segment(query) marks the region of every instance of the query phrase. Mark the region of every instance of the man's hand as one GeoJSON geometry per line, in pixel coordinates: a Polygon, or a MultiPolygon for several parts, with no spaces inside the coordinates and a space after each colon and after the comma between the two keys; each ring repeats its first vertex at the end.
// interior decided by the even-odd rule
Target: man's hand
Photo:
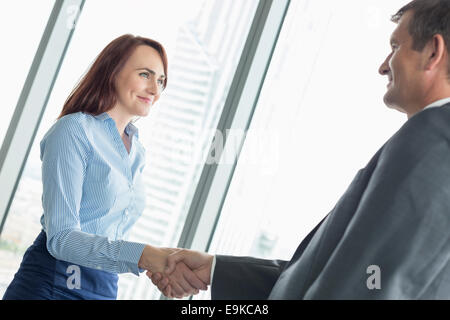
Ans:
{"type": "MultiPolygon", "coordinates": [[[[173,298],[174,297],[179,298],[181,297],[198,293],[199,292],[185,291],[180,295],[180,290],[183,286],[179,284],[185,276],[186,278],[186,268],[191,269],[196,276],[206,285],[210,284],[211,271],[213,256],[208,254],[196,251],[184,249],[180,249],[171,254],[167,258],[167,267],[164,274],[158,273],[146,272],[152,281],[165,296],[173,298]]],[[[196,287],[202,290],[206,290],[207,286],[203,288],[196,287]]]]}
{"type": "MultiPolygon", "coordinates": [[[[206,290],[208,285],[198,278],[194,272],[184,264],[181,264],[176,267],[177,272],[170,278],[170,287],[165,290],[167,296],[180,298],[196,294],[201,290],[206,290]]],[[[178,251],[182,249],[163,248],[159,248],[147,245],[144,249],[138,265],[140,268],[148,270],[147,274],[150,278],[152,274],[158,274],[163,272],[168,263],[167,259],[170,254],[178,251]]],[[[164,293],[163,290],[160,291],[164,293]]]]}
{"type": "Polygon", "coordinates": [[[195,273],[182,262],[179,262],[175,267],[175,271],[169,276],[164,275],[158,272],[153,274],[151,271],[147,271],[147,276],[151,279],[153,283],[166,297],[173,298],[182,298],[188,296],[194,295],[199,293],[199,290],[207,290],[207,284],[202,281],[195,273]]]}

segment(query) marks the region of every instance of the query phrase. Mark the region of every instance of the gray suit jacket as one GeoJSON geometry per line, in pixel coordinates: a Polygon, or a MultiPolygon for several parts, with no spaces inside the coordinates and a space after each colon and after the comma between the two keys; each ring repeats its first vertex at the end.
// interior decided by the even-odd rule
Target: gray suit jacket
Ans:
{"type": "Polygon", "coordinates": [[[360,170],[344,194],[330,213],[302,242],[290,261],[256,259],[248,257],[217,256],[212,287],[212,299],[450,299],[450,104],[441,107],[427,109],[413,116],[385,144],[374,156],[365,168],[360,170]],[[376,283],[375,279],[380,280],[380,288],[367,285],[376,283]],[[373,271],[370,266],[378,266],[380,271],[373,271]]]}

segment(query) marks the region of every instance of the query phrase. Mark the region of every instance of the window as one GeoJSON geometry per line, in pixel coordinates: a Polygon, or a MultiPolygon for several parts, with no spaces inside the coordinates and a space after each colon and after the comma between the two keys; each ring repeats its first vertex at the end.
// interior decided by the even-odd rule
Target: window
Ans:
{"type": "MultiPolygon", "coordinates": [[[[0,147],[3,142],[22,89],[26,79],[41,38],[53,7],[54,0],[30,1],[25,1],[2,2],[0,13],[0,34],[2,41],[2,49],[0,55],[0,68],[2,71],[2,76],[0,80],[0,86],[2,89],[2,117],[0,117],[0,147]]],[[[11,270],[17,268],[15,253],[16,248],[13,243],[6,242],[0,239],[0,283],[0,296],[2,296],[6,284],[10,282],[11,278],[11,270]]]]}
{"type": "MultiPolygon", "coordinates": [[[[148,162],[144,171],[147,195],[145,211],[133,230],[129,240],[147,243],[157,246],[176,246],[193,193],[197,184],[212,135],[216,126],[256,9],[257,0],[249,0],[236,7],[233,2],[216,0],[185,0],[163,2],[154,0],[128,1],[95,0],[86,1],[51,96],[8,215],[1,237],[3,246],[0,250],[0,262],[7,256],[9,263],[0,270],[4,276],[1,285],[4,290],[17,270],[25,250],[30,245],[41,229],[39,220],[42,213],[41,197],[42,191],[39,152],[39,142],[58,116],[66,98],[101,50],[113,39],[126,33],[152,38],[161,42],[166,48],[169,58],[169,85],[158,103],[147,118],[139,120],[136,125],[139,129],[139,138],[147,150],[148,162]]],[[[139,278],[130,274],[120,274],[118,299],[154,299],[160,296],[144,273],[139,278]]]]}
{"type": "Polygon", "coordinates": [[[289,260],[300,242],[333,207],[359,169],[365,166],[372,156],[382,145],[406,120],[406,116],[386,107],[382,100],[388,80],[378,74],[378,68],[390,52],[389,37],[395,26],[389,19],[407,0],[362,1],[356,0],[335,1],[331,0],[313,1],[299,0],[291,2],[248,133],[233,176],[209,250],[213,253],[254,256],[264,258],[289,260]]]}
{"type": "Polygon", "coordinates": [[[0,13],[0,34],[2,41],[2,50],[0,54],[0,69],[3,75],[0,80],[0,86],[2,89],[2,116],[0,119],[0,146],[2,144],[19,97],[24,84],[45,27],[53,6],[54,0],[32,1],[27,1],[21,0],[6,3],[2,3],[0,13]]]}

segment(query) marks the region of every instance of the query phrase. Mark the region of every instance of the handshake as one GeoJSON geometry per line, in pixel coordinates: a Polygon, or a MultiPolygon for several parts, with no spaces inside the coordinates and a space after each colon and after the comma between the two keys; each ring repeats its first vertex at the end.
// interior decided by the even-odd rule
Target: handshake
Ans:
{"type": "Polygon", "coordinates": [[[150,278],[152,282],[166,297],[173,298],[181,298],[199,293],[199,290],[207,290],[208,286],[211,282],[211,272],[213,259],[213,255],[201,252],[186,249],[166,248],[159,248],[147,245],[144,249],[138,264],[139,268],[147,270],[146,274],[150,278]]]}

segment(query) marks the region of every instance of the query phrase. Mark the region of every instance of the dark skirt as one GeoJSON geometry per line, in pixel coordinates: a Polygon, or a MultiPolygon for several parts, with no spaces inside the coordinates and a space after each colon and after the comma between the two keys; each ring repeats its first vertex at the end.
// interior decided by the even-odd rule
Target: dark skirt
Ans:
{"type": "Polygon", "coordinates": [[[50,255],[46,246],[46,233],[42,231],[25,253],[20,267],[13,280],[8,287],[3,297],[4,300],[76,300],[80,299],[95,300],[114,300],[117,296],[117,290],[118,276],[117,274],[81,266],[57,259],[50,255]]]}

